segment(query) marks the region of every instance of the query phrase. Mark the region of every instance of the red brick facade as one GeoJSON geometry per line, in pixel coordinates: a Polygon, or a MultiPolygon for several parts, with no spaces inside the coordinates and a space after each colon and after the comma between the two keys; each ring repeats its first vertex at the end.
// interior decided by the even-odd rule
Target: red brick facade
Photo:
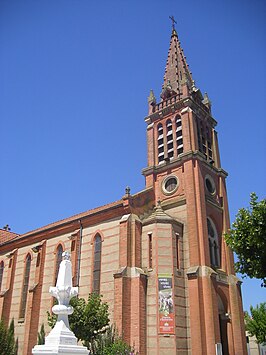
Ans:
{"type": "Polygon", "coordinates": [[[210,103],[207,96],[203,96],[192,79],[176,32],[173,28],[160,103],[156,103],[153,93],[149,97],[148,115],[145,119],[147,126],[147,166],[143,171],[146,181],[146,189],[132,196],[129,190],[119,201],[74,216],[20,236],[4,231],[0,233],[1,242],[0,261],[5,262],[0,295],[0,314],[7,324],[13,317],[16,325],[16,335],[19,339],[19,354],[29,355],[36,342],[38,330],[43,322],[48,333],[46,310],[50,309],[52,301],[48,291],[55,273],[55,251],[60,242],[64,249],[71,252],[74,284],[79,286],[80,296],[86,298],[93,288],[94,242],[96,234],[101,236],[100,292],[109,305],[111,321],[116,324],[123,338],[137,349],[141,355],[168,354],[214,355],[221,345],[224,355],[246,355],[246,349],[242,305],[239,282],[234,273],[232,253],[224,242],[223,234],[229,227],[229,217],[225,183],[226,172],[221,169],[215,121],[211,116],[210,103]],[[23,278],[25,257],[30,251],[32,257],[25,318],[19,320],[19,308],[23,278]],[[162,291],[157,283],[159,277],[171,280],[171,286],[162,291]],[[165,320],[169,314],[173,318],[173,329],[165,320]]]}

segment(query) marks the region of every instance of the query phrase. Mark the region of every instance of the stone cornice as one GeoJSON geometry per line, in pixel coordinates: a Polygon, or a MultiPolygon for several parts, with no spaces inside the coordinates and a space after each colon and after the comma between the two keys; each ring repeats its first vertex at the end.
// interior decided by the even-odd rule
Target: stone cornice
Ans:
{"type": "Polygon", "coordinates": [[[84,227],[97,223],[101,220],[107,220],[110,213],[110,219],[115,216],[124,215],[124,209],[122,200],[97,208],[84,212],[54,223],[48,225],[43,227],[21,235],[16,238],[1,245],[1,252],[6,253],[12,248],[18,248],[22,246],[36,244],[44,239],[48,239],[54,236],[57,236],[75,231],[79,226],[81,221],[84,227]]]}
{"type": "Polygon", "coordinates": [[[166,171],[170,168],[180,167],[183,163],[191,159],[197,159],[203,163],[208,169],[225,178],[226,177],[228,176],[227,172],[221,168],[216,168],[216,167],[209,164],[202,153],[198,151],[190,151],[181,154],[170,162],[165,162],[156,166],[152,166],[148,167],[142,169],[142,173],[145,177],[151,174],[156,174],[161,173],[166,171]]]}
{"type": "Polygon", "coordinates": [[[145,122],[149,125],[154,122],[171,114],[183,108],[190,107],[193,112],[199,117],[203,117],[211,121],[213,127],[217,126],[217,122],[211,115],[205,107],[205,105],[197,102],[190,96],[180,100],[177,102],[175,97],[166,100],[156,105],[156,111],[150,115],[145,118],[145,122]]]}
{"type": "Polygon", "coordinates": [[[210,204],[213,207],[219,210],[219,211],[223,211],[223,208],[212,198],[207,195],[205,195],[206,202],[210,204]]]}

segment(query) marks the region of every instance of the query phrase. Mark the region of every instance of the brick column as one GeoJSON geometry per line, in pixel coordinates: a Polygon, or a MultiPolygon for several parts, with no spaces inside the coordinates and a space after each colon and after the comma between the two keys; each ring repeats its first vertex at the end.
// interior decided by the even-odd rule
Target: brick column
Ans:
{"type": "Polygon", "coordinates": [[[134,345],[137,351],[139,351],[140,355],[146,355],[146,289],[147,277],[143,274],[139,274],[138,276],[131,279],[131,340],[131,344],[135,344],[134,345]]]}
{"type": "Polygon", "coordinates": [[[155,153],[154,134],[154,123],[147,125],[147,158],[148,166],[154,166],[155,164],[155,153]]]}
{"type": "Polygon", "coordinates": [[[202,286],[197,276],[197,272],[190,271],[188,275],[188,282],[189,300],[190,322],[191,334],[193,335],[191,338],[191,351],[192,355],[206,355],[207,353],[205,338],[205,334],[203,314],[201,295],[202,291],[202,286]]]}
{"type": "Polygon", "coordinates": [[[229,278],[230,279],[229,284],[230,310],[231,308],[231,320],[232,328],[234,343],[235,355],[247,355],[247,350],[245,333],[244,328],[244,319],[241,296],[240,293],[240,287],[238,284],[238,279],[234,275],[230,275],[229,278]]]}
{"type": "Polygon", "coordinates": [[[32,351],[32,348],[36,345],[39,323],[40,308],[42,292],[43,281],[45,261],[46,249],[46,241],[41,245],[37,255],[36,261],[36,265],[34,283],[29,289],[27,311],[25,319],[25,331],[24,340],[23,355],[31,355],[32,351]]]}
{"type": "Polygon", "coordinates": [[[119,241],[120,257],[119,262],[120,270],[114,274],[114,321],[119,332],[127,343],[135,346],[136,350],[142,355],[146,355],[146,280],[146,276],[140,268],[141,264],[141,237],[142,225],[136,215],[124,215],[120,222],[120,236],[119,241]]]}
{"type": "Polygon", "coordinates": [[[10,255],[10,256],[8,264],[8,268],[7,273],[8,271],[6,287],[1,293],[1,299],[3,296],[1,315],[1,320],[2,318],[7,326],[9,322],[9,321],[12,298],[14,282],[17,258],[17,249],[8,255],[10,255]]]}
{"type": "Polygon", "coordinates": [[[214,303],[213,294],[212,275],[207,275],[202,278],[202,302],[201,306],[204,310],[205,327],[206,345],[206,350],[207,348],[206,354],[215,355],[215,345],[218,339],[220,340],[220,334],[219,323],[218,310],[217,301],[215,305],[214,303]]]}

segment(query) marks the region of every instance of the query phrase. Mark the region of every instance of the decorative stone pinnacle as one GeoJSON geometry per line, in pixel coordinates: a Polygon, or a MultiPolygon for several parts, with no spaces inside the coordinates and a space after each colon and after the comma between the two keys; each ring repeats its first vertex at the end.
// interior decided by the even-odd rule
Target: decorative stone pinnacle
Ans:
{"type": "Polygon", "coordinates": [[[130,195],[130,188],[128,185],[125,189],[125,193],[126,195],[130,195]]]}
{"type": "Polygon", "coordinates": [[[148,99],[148,103],[153,105],[156,104],[156,99],[153,91],[151,88],[150,93],[148,99]]]}

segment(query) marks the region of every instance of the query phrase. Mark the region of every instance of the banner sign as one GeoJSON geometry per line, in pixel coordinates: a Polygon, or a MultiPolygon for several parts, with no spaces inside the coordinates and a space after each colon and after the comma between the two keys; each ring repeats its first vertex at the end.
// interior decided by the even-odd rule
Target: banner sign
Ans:
{"type": "Polygon", "coordinates": [[[159,302],[159,333],[164,334],[175,334],[174,327],[174,307],[172,291],[172,276],[160,276],[159,274],[158,279],[159,302]]]}

